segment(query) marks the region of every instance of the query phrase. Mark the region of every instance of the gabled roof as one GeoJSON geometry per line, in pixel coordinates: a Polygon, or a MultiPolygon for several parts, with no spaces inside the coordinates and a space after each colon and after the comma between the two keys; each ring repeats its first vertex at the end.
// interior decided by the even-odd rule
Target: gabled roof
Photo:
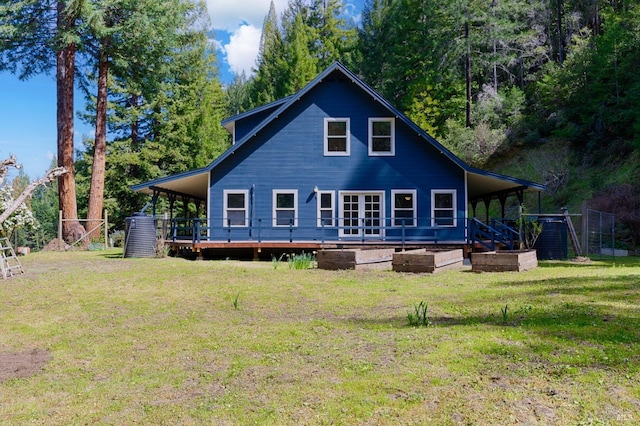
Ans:
{"type": "Polygon", "coordinates": [[[253,109],[222,120],[221,124],[229,133],[234,134],[233,130],[237,121],[244,119],[253,115],[273,109],[280,106],[288,101],[293,95],[289,96],[264,105],[253,109]]]}
{"type": "Polygon", "coordinates": [[[149,193],[153,193],[152,187],[173,191],[178,185],[184,189],[184,181],[208,172],[224,161],[243,145],[247,143],[300,99],[330,75],[336,71],[341,73],[354,84],[359,87],[415,132],[419,136],[467,173],[468,181],[468,197],[472,199],[481,197],[486,194],[518,189],[538,191],[545,191],[545,186],[532,182],[471,167],[455,155],[414,123],[406,116],[339,62],[335,62],[295,94],[290,96],[236,116],[223,120],[222,125],[229,130],[233,128],[238,120],[249,117],[258,113],[273,110],[270,114],[230,148],[206,167],[133,186],[131,190],[149,193]]]}

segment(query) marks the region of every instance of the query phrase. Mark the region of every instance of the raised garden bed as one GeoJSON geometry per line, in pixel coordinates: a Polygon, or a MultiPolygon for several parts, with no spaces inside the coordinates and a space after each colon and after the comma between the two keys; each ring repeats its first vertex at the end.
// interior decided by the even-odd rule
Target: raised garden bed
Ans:
{"type": "Polygon", "coordinates": [[[472,271],[479,272],[505,272],[509,271],[520,272],[534,268],[538,266],[536,250],[514,250],[512,251],[501,251],[481,252],[473,253],[471,257],[472,271]]]}
{"type": "Polygon", "coordinates": [[[441,251],[428,251],[425,249],[417,249],[408,251],[394,253],[392,262],[393,270],[397,272],[428,273],[435,273],[441,271],[462,268],[464,260],[463,251],[460,249],[441,251]]]}
{"type": "Polygon", "coordinates": [[[334,270],[353,269],[390,269],[394,252],[394,248],[386,248],[384,249],[326,249],[318,251],[317,256],[318,269],[334,270]]]}

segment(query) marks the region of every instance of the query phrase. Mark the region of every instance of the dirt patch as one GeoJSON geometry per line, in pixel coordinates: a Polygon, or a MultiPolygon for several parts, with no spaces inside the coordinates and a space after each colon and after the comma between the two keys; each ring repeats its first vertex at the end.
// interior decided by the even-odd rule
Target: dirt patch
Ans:
{"type": "Polygon", "coordinates": [[[0,351],[0,383],[10,379],[30,377],[40,372],[43,366],[50,362],[51,356],[49,351],[36,348],[32,350],[23,352],[4,352],[0,351]]]}

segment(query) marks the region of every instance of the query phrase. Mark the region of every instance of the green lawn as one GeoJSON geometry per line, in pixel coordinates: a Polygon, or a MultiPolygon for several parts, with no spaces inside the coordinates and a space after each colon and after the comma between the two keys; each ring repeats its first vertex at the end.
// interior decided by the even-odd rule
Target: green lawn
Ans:
{"type": "Polygon", "coordinates": [[[292,424],[396,425],[401,424],[558,424],[638,424],[640,420],[640,258],[582,264],[542,261],[539,268],[523,273],[482,273],[454,271],[434,275],[400,274],[389,271],[334,271],[289,269],[286,263],[219,261],[196,262],[180,259],[121,259],[118,252],[78,252],[70,253],[35,253],[23,259],[27,274],[0,282],[0,354],[48,354],[48,361],[34,375],[0,381],[0,424],[292,424]],[[427,303],[429,327],[409,327],[407,316],[421,300],[427,303]]]}

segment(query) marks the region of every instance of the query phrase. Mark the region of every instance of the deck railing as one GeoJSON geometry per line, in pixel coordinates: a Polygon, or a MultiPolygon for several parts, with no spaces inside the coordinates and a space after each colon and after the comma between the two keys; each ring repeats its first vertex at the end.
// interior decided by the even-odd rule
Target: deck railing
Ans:
{"type": "Polygon", "coordinates": [[[470,243],[477,243],[492,251],[496,249],[497,245],[501,244],[509,250],[513,250],[517,245],[520,239],[519,232],[514,229],[509,223],[514,221],[508,221],[504,219],[493,219],[490,226],[474,218],[469,219],[469,220],[469,235],[468,239],[470,243]]]}
{"type": "Polygon", "coordinates": [[[432,240],[437,242],[440,236],[458,229],[454,227],[431,226],[431,218],[359,218],[356,225],[338,225],[347,221],[353,223],[354,219],[333,218],[322,220],[318,225],[318,218],[290,218],[287,225],[273,226],[273,219],[264,220],[259,218],[247,221],[247,226],[233,225],[229,220],[224,227],[222,218],[210,220],[202,218],[174,218],[168,220],[166,239],[174,241],[181,240],[189,240],[194,243],[205,241],[224,241],[228,242],[254,240],[258,242],[273,240],[285,240],[290,242],[313,239],[322,242],[331,240],[364,241],[371,239],[405,241],[432,240]],[[211,225],[212,221],[221,225],[211,225]],[[419,225],[426,222],[430,225],[419,225]],[[327,224],[327,220],[334,224],[327,224]]]}
{"type": "Polygon", "coordinates": [[[471,244],[478,243],[490,250],[495,250],[497,244],[501,244],[510,249],[515,248],[519,239],[519,233],[503,220],[493,220],[490,226],[475,219],[459,222],[460,226],[432,226],[432,218],[359,218],[356,225],[353,218],[336,218],[320,220],[313,218],[291,218],[287,225],[273,226],[273,218],[263,219],[259,218],[245,221],[247,226],[233,225],[230,220],[224,227],[222,217],[209,220],[202,218],[175,218],[167,220],[165,239],[173,242],[180,241],[189,241],[193,243],[200,243],[204,241],[227,242],[239,242],[254,241],[260,243],[270,241],[280,241],[297,242],[317,241],[324,244],[329,241],[345,241],[352,242],[381,241],[396,242],[403,245],[413,242],[431,242],[435,243],[447,241],[464,242],[471,244]],[[342,225],[346,222],[352,225],[342,225]]]}

